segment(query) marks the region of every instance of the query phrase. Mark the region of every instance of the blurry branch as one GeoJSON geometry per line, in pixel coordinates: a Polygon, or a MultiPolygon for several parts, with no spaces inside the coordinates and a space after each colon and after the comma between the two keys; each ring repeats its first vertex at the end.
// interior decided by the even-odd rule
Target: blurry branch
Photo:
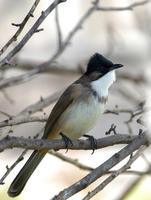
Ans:
{"type": "Polygon", "coordinates": [[[143,101],[141,102],[136,106],[135,107],[134,109],[119,109],[117,106],[115,109],[111,110],[107,110],[103,113],[106,114],[112,114],[119,115],[121,113],[125,113],[129,114],[129,118],[126,122],[125,120],[125,123],[129,123],[132,122],[132,121],[135,117],[140,115],[144,113],[146,111],[148,111],[143,107],[145,106],[145,102],[143,101]]]}
{"type": "Polygon", "coordinates": [[[22,124],[26,123],[35,122],[46,122],[48,118],[47,116],[33,116],[33,117],[25,115],[26,116],[15,117],[13,120],[13,117],[9,117],[9,119],[7,120],[3,120],[5,121],[0,122],[0,127],[10,126],[22,124]]]}
{"type": "MultiPolygon", "coordinates": [[[[73,165],[74,166],[80,169],[88,171],[93,171],[94,169],[94,168],[79,162],[78,159],[73,159],[67,156],[63,155],[63,154],[53,150],[50,150],[48,153],[58,158],[63,161],[73,165]]],[[[129,175],[127,174],[132,175],[141,176],[145,175],[150,174],[151,170],[151,169],[149,170],[142,171],[132,170],[124,171],[124,173],[122,172],[124,174],[129,175]]],[[[105,176],[107,174],[111,174],[116,173],[116,170],[111,170],[107,172],[106,172],[105,176]]]]}
{"type": "Polygon", "coordinates": [[[44,11],[42,11],[40,16],[35,23],[31,28],[25,35],[23,38],[13,50],[9,52],[5,58],[0,62],[0,67],[2,67],[8,63],[9,63],[10,59],[23,48],[23,47],[28,41],[31,37],[37,30],[38,28],[41,24],[52,11],[58,4],[67,1],[65,0],[56,0],[44,11]]]}
{"type": "Polygon", "coordinates": [[[125,113],[129,114],[129,116],[128,120],[124,121],[124,122],[128,129],[128,131],[130,134],[134,134],[133,133],[130,123],[132,123],[134,119],[138,116],[140,117],[135,121],[138,123],[139,123],[142,125],[145,126],[145,122],[144,124],[143,121],[142,116],[145,112],[149,111],[145,108],[145,102],[143,101],[141,102],[133,109],[118,109],[118,108],[111,110],[106,110],[105,113],[108,114],[110,113],[115,114],[117,115],[121,113],[125,113]],[[141,121],[142,123],[142,124],[139,122],[141,121]],[[140,119],[141,117],[141,120],[140,119]]]}
{"type": "Polygon", "coordinates": [[[41,0],[35,0],[35,1],[28,13],[24,19],[20,24],[16,24],[12,23],[12,25],[19,27],[17,31],[16,32],[12,37],[4,46],[0,51],[0,56],[2,55],[13,42],[17,40],[17,38],[20,34],[24,28],[30,17],[33,17],[33,14],[40,1],[41,0]]]}
{"type": "MultiPolygon", "coordinates": [[[[0,83],[0,89],[22,83],[22,82],[30,80],[33,75],[40,73],[49,68],[50,64],[61,54],[68,45],[70,41],[73,37],[77,31],[81,29],[82,25],[87,19],[96,9],[98,5],[99,1],[100,0],[95,0],[93,3],[92,8],[91,6],[88,10],[75,26],[69,34],[64,42],[62,42],[61,48],[57,50],[55,54],[46,62],[38,66],[34,69],[25,74],[14,77],[7,79],[0,83]]],[[[3,66],[6,62],[6,58],[5,58],[1,61],[0,66],[3,66]]],[[[10,60],[14,55],[12,53],[11,57],[10,55],[6,56],[9,57],[10,60]]],[[[16,49],[18,47],[17,45],[16,49]]],[[[19,48],[18,51],[20,50],[19,48]]],[[[15,49],[14,50],[15,52],[15,49]]],[[[8,61],[8,58],[7,59],[8,61]]]]}
{"type": "MultiPolygon", "coordinates": [[[[13,147],[29,149],[39,149],[37,150],[46,149],[52,149],[56,150],[61,149],[66,149],[66,146],[63,140],[59,140],[53,139],[54,140],[44,139],[32,139],[20,137],[13,137],[7,136],[1,140],[0,141],[0,152],[4,150],[5,149],[13,148],[13,147]]],[[[129,143],[134,139],[138,137],[140,138],[144,138],[144,145],[147,141],[145,134],[142,133],[140,136],[134,136],[119,134],[106,137],[99,139],[97,139],[97,143],[98,149],[117,144],[125,144],[129,143]]],[[[85,150],[90,150],[92,149],[91,144],[89,140],[73,140],[73,145],[69,145],[69,149],[76,150],[74,149],[85,150]]]]}
{"type": "Polygon", "coordinates": [[[10,118],[12,116],[7,113],[3,111],[0,111],[0,115],[1,114],[5,116],[10,118]]]}
{"type": "Polygon", "coordinates": [[[120,79],[130,81],[133,83],[137,84],[141,83],[145,83],[143,84],[147,83],[147,81],[145,77],[142,73],[138,74],[135,76],[129,75],[131,74],[127,74],[123,73],[125,74],[120,74],[119,77],[120,79]]]}
{"type": "MultiPolygon", "coordinates": [[[[137,185],[138,187],[140,183],[144,177],[145,176],[141,176],[131,182],[129,184],[125,189],[125,192],[124,190],[120,196],[119,196],[117,200],[123,200],[130,196],[133,192],[134,192],[135,188],[138,188],[137,185]]],[[[148,174],[150,174],[149,171],[148,174]]]]}
{"type": "Polygon", "coordinates": [[[36,113],[34,112],[42,111],[42,109],[48,106],[53,103],[58,99],[62,92],[63,91],[60,91],[55,93],[52,95],[47,96],[49,97],[43,98],[41,97],[39,101],[27,107],[17,115],[15,116],[11,116],[6,113],[2,111],[0,112],[4,115],[8,117],[9,118],[5,120],[1,122],[0,123],[0,127],[10,126],[24,123],[36,121],[45,121],[46,117],[44,116],[38,117],[30,117],[30,115],[36,113]]]}
{"type": "MultiPolygon", "coordinates": [[[[40,73],[47,73],[45,74],[51,73],[60,75],[65,74],[74,74],[81,75],[81,71],[78,66],[75,68],[68,67],[62,64],[61,65],[56,62],[54,63],[53,63],[47,66],[49,67],[47,68],[40,73]]],[[[36,68],[38,64],[37,62],[29,61],[18,60],[16,57],[14,60],[13,58],[13,63],[18,63],[15,65],[15,69],[26,71],[28,71],[32,70],[36,68]]],[[[3,71],[8,69],[10,68],[6,66],[6,67],[2,69],[3,71]]]]}
{"type": "Polygon", "coordinates": [[[70,157],[65,156],[62,154],[53,150],[50,150],[48,153],[60,159],[61,160],[71,164],[81,169],[91,171],[93,170],[93,168],[83,164],[77,161],[79,160],[75,159],[71,159],[70,157]]]}
{"type": "Polygon", "coordinates": [[[60,96],[62,92],[63,91],[60,91],[55,93],[52,95],[47,96],[49,97],[44,98],[40,97],[42,98],[37,102],[36,103],[29,106],[19,113],[18,116],[25,115],[30,115],[38,111],[42,111],[43,108],[49,106],[50,104],[55,102],[60,96]]]}
{"type": "Polygon", "coordinates": [[[63,200],[67,199],[80,191],[84,189],[92,183],[102,176],[110,169],[131,154],[138,149],[147,142],[146,138],[144,134],[142,134],[133,139],[132,142],[122,149],[117,153],[116,153],[110,158],[102,164],[96,168],[90,173],[80,180],[67,188],[60,192],[58,192],[60,193],[51,199],[53,200],[57,200],[61,199],[63,200]]]}
{"type": "Polygon", "coordinates": [[[145,146],[141,146],[137,152],[136,151],[135,155],[131,156],[128,162],[118,170],[114,172],[107,178],[98,186],[93,190],[86,195],[82,200],[88,200],[90,199],[102,190],[103,190],[103,188],[118,176],[122,173],[126,171],[128,169],[129,169],[132,164],[143,152],[147,147],[145,146]]]}
{"type": "Polygon", "coordinates": [[[0,180],[0,185],[3,185],[4,183],[5,178],[9,175],[9,174],[18,164],[18,163],[22,161],[24,156],[27,152],[29,150],[25,149],[27,150],[24,150],[14,163],[9,167],[7,164],[6,168],[6,172],[2,177],[0,180]]]}
{"type": "Polygon", "coordinates": [[[125,190],[120,196],[118,199],[118,200],[122,200],[125,199],[130,196],[140,183],[144,177],[144,175],[150,175],[151,173],[151,169],[150,167],[147,171],[146,169],[146,172],[140,172],[140,176],[136,179],[131,182],[127,187],[126,189],[125,187],[125,190]]]}
{"type": "MultiPolygon", "coordinates": [[[[117,93],[118,91],[120,95],[126,100],[134,103],[135,104],[139,104],[137,103],[141,100],[139,99],[134,95],[133,94],[133,93],[128,91],[126,87],[125,89],[124,85],[122,88],[118,88],[117,91],[117,93]]],[[[134,85],[133,86],[134,88],[134,85]]]]}
{"type": "Polygon", "coordinates": [[[140,183],[144,177],[144,175],[151,175],[151,165],[150,163],[144,154],[142,154],[141,157],[145,159],[144,160],[148,166],[146,171],[144,172],[140,172],[140,176],[129,184],[128,186],[120,196],[118,199],[118,200],[122,200],[130,196],[140,183]]]}
{"type": "MultiPolygon", "coordinates": [[[[6,113],[2,111],[0,111],[2,114],[8,117],[9,118],[5,120],[0,122],[0,127],[10,126],[17,125],[25,123],[34,122],[43,122],[47,121],[48,117],[46,115],[40,116],[29,116],[31,115],[35,113],[35,112],[42,111],[43,108],[48,106],[52,103],[53,103],[58,99],[62,92],[62,91],[59,92],[57,92],[45,98],[40,97],[42,98],[39,101],[31,105],[26,108],[16,116],[11,116],[6,113]]],[[[131,123],[136,116],[142,115],[145,111],[143,108],[144,105],[140,106],[141,104],[141,103],[134,109],[120,109],[116,108],[112,110],[107,110],[103,113],[106,114],[113,114],[118,115],[121,113],[125,113],[130,115],[128,120],[124,122],[127,124],[131,123]]],[[[113,131],[115,134],[115,128],[114,127],[110,130],[113,131]]],[[[138,124],[140,121],[141,120],[138,120],[138,124]]],[[[141,121],[143,121],[142,119],[141,121]]]]}
{"type": "Polygon", "coordinates": [[[97,10],[100,11],[121,11],[132,10],[137,7],[140,6],[144,5],[151,2],[151,0],[143,0],[145,1],[137,2],[133,3],[128,6],[124,7],[98,7],[97,10]]]}
{"type": "Polygon", "coordinates": [[[55,12],[55,19],[57,32],[58,38],[58,49],[61,49],[62,45],[62,36],[61,29],[60,25],[59,20],[58,7],[56,7],[55,12]]]}
{"type": "MultiPolygon", "coordinates": [[[[46,62],[38,66],[26,73],[22,75],[17,76],[3,80],[0,84],[0,89],[12,86],[18,84],[22,83],[31,79],[31,77],[35,75],[36,74],[41,73],[49,68],[50,64],[61,54],[68,45],[70,41],[77,32],[79,30],[80,30],[83,24],[93,12],[99,9],[101,10],[98,6],[99,0],[95,0],[93,3],[92,7],[90,7],[87,11],[75,26],[69,34],[64,42],[63,41],[61,42],[62,44],[61,46],[51,58],[46,62]]],[[[42,12],[42,14],[35,24],[29,31],[18,45],[0,62],[0,66],[2,66],[6,64],[23,46],[22,43],[25,44],[38,27],[43,21],[45,18],[44,13],[48,15],[51,11],[52,10],[53,10],[56,5],[57,4],[61,2],[62,1],[56,1],[44,12],[42,12]]],[[[148,1],[143,1],[145,2],[135,3],[129,6],[129,7],[133,7],[131,8],[150,2],[148,1]]],[[[60,35],[59,37],[61,37],[61,32],[59,34],[60,28],[59,23],[58,25],[58,35],[60,35]]],[[[111,8],[108,9],[111,10],[111,8]]],[[[62,38],[58,39],[61,40],[61,39],[62,38]]]]}
{"type": "MultiPolygon", "coordinates": [[[[26,148],[17,159],[9,168],[8,164],[6,167],[6,173],[4,174],[0,180],[0,185],[3,185],[4,183],[4,181],[11,171],[24,159],[24,157],[28,150],[26,148]]],[[[43,130],[43,129],[33,137],[36,139],[39,135],[40,135],[43,130]]]]}
{"type": "Polygon", "coordinates": [[[11,104],[15,103],[14,102],[14,101],[9,95],[6,91],[7,90],[2,89],[1,92],[7,101],[11,104]]]}
{"type": "MultiPolygon", "coordinates": [[[[16,76],[2,80],[1,82],[0,80],[0,89],[2,89],[26,82],[31,79],[31,77],[38,73],[48,73],[61,75],[64,74],[66,75],[69,74],[82,75],[80,74],[84,71],[83,68],[81,73],[81,67],[77,65],[77,69],[72,69],[68,68],[65,66],[60,66],[56,64],[52,64],[52,62],[51,62],[46,65],[45,64],[39,65],[43,68],[41,72],[41,69],[38,70],[35,64],[27,63],[20,63],[20,64],[15,66],[15,69],[24,70],[28,70],[30,71],[26,73],[18,76],[16,76]]],[[[147,84],[147,81],[146,81],[144,76],[143,75],[139,75],[135,76],[127,73],[126,75],[120,74],[117,76],[122,80],[131,81],[132,83],[137,84],[141,83],[146,84],[147,84]]]]}
{"type": "Polygon", "coordinates": [[[144,125],[142,126],[146,126],[146,122],[142,119],[142,116],[138,118],[136,122],[139,124],[144,125]]]}
{"type": "MultiPolygon", "coordinates": [[[[69,74],[81,75],[85,71],[84,67],[79,64],[80,65],[75,68],[67,67],[61,64],[61,65],[57,63],[53,63],[48,65],[48,68],[47,68],[40,73],[47,73],[45,74],[51,73],[60,75],[65,74],[65,75],[67,74],[71,75],[69,74]]],[[[134,75],[127,73],[122,73],[118,74],[118,79],[119,79],[131,82],[135,84],[141,84],[139,83],[147,84],[147,81],[145,76],[144,76],[141,71],[139,74],[135,75],[134,75]]],[[[14,60],[13,58],[13,64],[15,64],[15,65],[15,69],[24,70],[22,71],[27,71],[32,70],[36,68],[38,63],[31,61],[18,60],[16,57],[14,60]],[[18,63],[16,64],[14,63],[18,63]]],[[[2,68],[2,70],[6,70],[10,68],[6,66],[5,68],[2,68]]],[[[87,59],[85,62],[85,66],[88,62],[88,61],[87,59]]]]}

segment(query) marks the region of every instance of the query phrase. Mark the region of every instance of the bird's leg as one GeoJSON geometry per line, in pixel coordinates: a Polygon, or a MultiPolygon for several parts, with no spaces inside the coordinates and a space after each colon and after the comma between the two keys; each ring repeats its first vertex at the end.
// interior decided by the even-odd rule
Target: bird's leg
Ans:
{"type": "Polygon", "coordinates": [[[64,141],[66,148],[66,154],[68,151],[69,143],[72,147],[73,144],[71,139],[61,132],[60,133],[60,134],[62,138],[63,142],[64,141]]]}
{"type": "Polygon", "coordinates": [[[85,134],[85,135],[82,136],[89,138],[87,139],[90,140],[92,151],[92,155],[97,148],[97,141],[93,136],[85,134]]]}

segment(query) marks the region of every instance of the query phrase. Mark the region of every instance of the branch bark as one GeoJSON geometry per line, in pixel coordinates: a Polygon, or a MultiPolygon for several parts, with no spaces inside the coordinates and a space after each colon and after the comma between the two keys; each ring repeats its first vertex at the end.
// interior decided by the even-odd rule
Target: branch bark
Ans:
{"type": "MultiPolygon", "coordinates": [[[[38,5],[40,1],[41,0],[35,0],[35,1],[31,8],[24,19],[18,26],[19,28],[9,41],[8,41],[0,51],[0,56],[2,55],[13,42],[17,40],[17,38],[20,34],[24,28],[30,17],[33,17],[33,13],[38,5]]],[[[12,25],[14,25],[13,23],[12,25]]]]}
{"type": "MultiPolygon", "coordinates": [[[[13,147],[29,149],[39,149],[37,150],[46,149],[52,149],[57,150],[62,149],[66,149],[66,146],[63,140],[59,140],[53,139],[55,140],[43,139],[32,139],[20,137],[14,137],[6,136],[5,138],[0,141],[0,152],[4,150],[5,149],[13,148],[13,147]]],[[[139,136],[134,136],[119,134],[116,135],[114,135],[102,138],[101,139],[97,139],[97,145],[98,149],[117,144],[126,144],[132,142],[135,138],[143,138],[144,145],[147,141],[145,134],[142,134],[141,137],[139,136]]],[[[70,144],[68,149],[77,150],[75,149],[82,150],[92,150],[91,143],[89,140],[73,140],[73,145],[70,144]]]]}
{"type": "Polygon", "coordinates": [[[88,186],[103,175],[110,169],[121,161],[129,155],[130,155],[142,145],[145,144],[146,140],[145,134],[140,134],[142,135],[137,136],[132,142],[122,149],[117,153],[113,155],[113,156],[98,167],[93,170],[93,171],[83,178],[69,187],[60,192],[57,196],[53,197],[52,200],[65,200],[82,190],[88,186]]]}
{"type": "Polygon", "coordinates": [[[56,0],[44,11],[42,11],[40,16],[33,26],[31,28],[25,35],[23,38],[13,50],[9,52],[7,56],[0,62],[0,67],[2,67],[9,62],[12,57],[22,49],[27,42],[32,36],[36,31],[41,24],[52,11],[58,4],[67,1],[65,0],[56,0]]]}

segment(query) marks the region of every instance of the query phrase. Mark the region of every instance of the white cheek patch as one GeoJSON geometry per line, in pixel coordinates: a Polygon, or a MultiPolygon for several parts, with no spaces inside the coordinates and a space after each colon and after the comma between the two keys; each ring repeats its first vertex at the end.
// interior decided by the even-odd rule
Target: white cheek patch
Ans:
{"type": "Polygon", "coordinates": [[[92,89],[96,91],[98,96],[101,97],[105,97],[105,99],[108,95],[108,90],[109,88],[115,81],[116,80],[115,71],[110,71],[112,72],[109,72],[97,80],[93,81],[91,84],[92,89]]]}

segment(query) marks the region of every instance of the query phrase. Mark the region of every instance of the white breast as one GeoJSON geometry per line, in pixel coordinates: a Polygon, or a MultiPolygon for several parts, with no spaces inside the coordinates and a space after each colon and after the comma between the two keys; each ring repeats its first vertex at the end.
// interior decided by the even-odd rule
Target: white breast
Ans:
{"type": "Polygon", "coordinates": [[[107,97],[108,95],[108,90],[109,88],[115,81],[116,80],[115,71],[111,71],[109,72],[97,80],[96,80],[91,83],[92,89],[96,91],[98,96],[101,97],[107,97]]]}
{"type": "Polygon", "coordinates": [[[61,130],[64,134],[68,136],[72,139],[76,139],[80,137],[90,131],[95,125],[98,119],[100,119],[101,114],[104,112],[104,108],[105,104],[100,104],[98,100],[99,99],[92,95],[92,96],[88,98],[91,98],[90,103],[91,104],[89,104],[82,102],[76,103],[70,106],[67,110],[61,117],[59,121],[59,123],[64,124],[63,129],[61,130]]]}

